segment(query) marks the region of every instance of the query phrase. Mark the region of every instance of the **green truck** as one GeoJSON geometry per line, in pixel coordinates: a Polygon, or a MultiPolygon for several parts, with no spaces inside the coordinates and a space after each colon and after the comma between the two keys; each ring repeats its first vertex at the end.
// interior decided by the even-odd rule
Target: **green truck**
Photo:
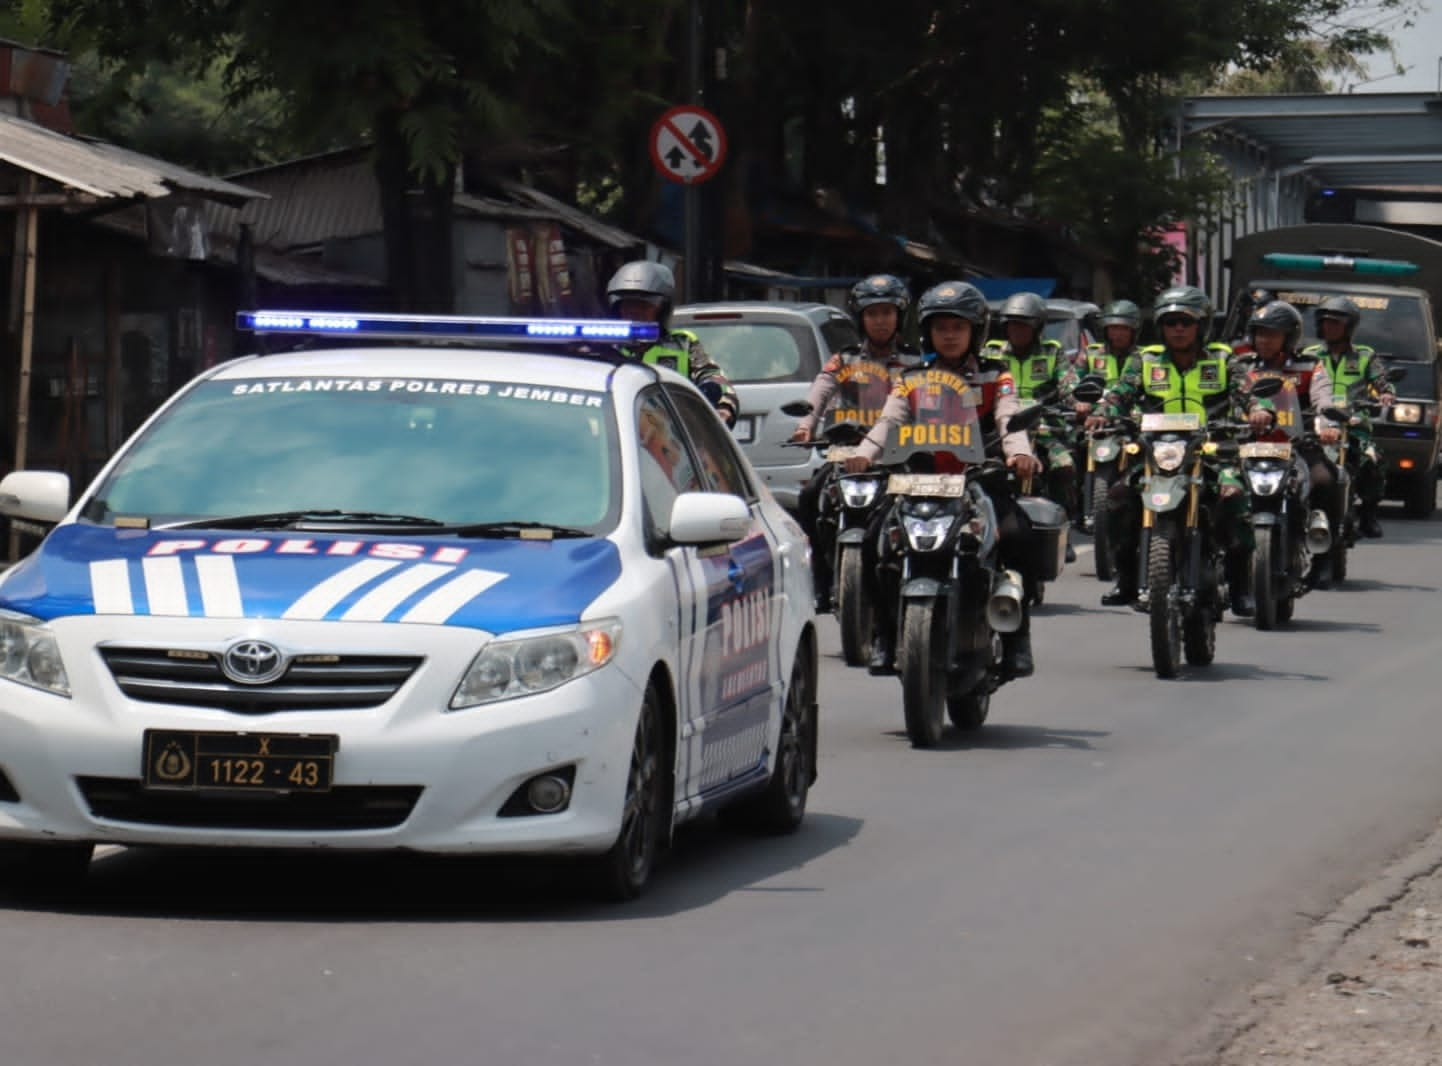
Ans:
{"type": "Polygon", "coordinates": [[[1386,497],[1403,501],[1408,515],[1427,518],[1435,508],[1442,423],[1442,376],[1438,338],[1442,330],[1442,242],[1386,228],[1348,224],[1306,224],[1250,234],[1235,241],[1229,263],[1231,283],[1223,340],[1245,337],[1246,319],[1259,299],[1281,299],[1293,304],[1304,315],[1304,345],[1316,342],[1311,308],[1331,295],[1346,295],[1363,309],[1355,340],[1376,350],[1389,367],[1399,367],[1405,374],[1396,384],[1399,402],[1373,422],[1387,475],[1386,497]]]}

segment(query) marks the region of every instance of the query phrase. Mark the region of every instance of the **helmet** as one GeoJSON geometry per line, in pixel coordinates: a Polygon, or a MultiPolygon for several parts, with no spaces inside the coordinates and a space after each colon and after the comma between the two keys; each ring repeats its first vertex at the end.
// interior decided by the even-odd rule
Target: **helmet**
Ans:
{"type": "Polygon", "coordinates": [[[1361,311],[1358,305],[1350,298],[1338,295],[1329,297],[1321,302],[1313,312],[1317,330],[1320,335],[1322,319],[1327,318],[1338,318],[1344,320],[1346,326],[1344,334],[1349,341],[1361,318],[1361,311]]]}
{"type": "Polygon", "coordinates": [[[1199,340],[1205,341],[1211,327],[1213,312],[1211,301],[1202,290],[1193,286],[1177,286],[1164,290],[1155,300],[1153,310],[1153,321],[1159,323],[1161,318],[1170,314],[1182,314],[1190,317],[1200,323],[1199,340]]]}
{"type": "Polygon", "coordinates": [[[675,295],[675,282],[673,272],[661,263],[645,260],[627,262],[613,275],[607,286],[607,301],[612,314],[616,314],[621,300],[634,299],[646,301],[659,309],[658,322],[664,330],[669,322],[675,295]]]}
{"type": "Polygon", "coordinates": [[[1018,321],[1031,325],[1038,332],[1045,326],[1047,314],[1046,305],[1042,298],[1034,293],[1024,292],[1014,294],[1006,299],[999,310],[998,317],[1003,324],[1018,321]]]}
{"type": "Polygon", "coordinates": [[[862,312],[868,307],[879,304],[889,304],[897,309],[899,319],[910,305],[910,295],[906,285],[900,278],[889,274],[876,274],[856,283],[850,291],[848,298],[848,308],[859,328],[862,312]]]}
{"type": "Polygon", "coordinates": [[[945,281],[926,291],[918,302],[918,325],[926,348],[931,349],[930,328],[931,320],[939,316],[948,315],[963,318],[973,324],[970,352],[978,351],[983,341],[989,314],[985,297],[975,286],[963,281],[945,281]]]}
{"type": "Polygon", "coordinates": [[[1117,300],[1109,303],[1102,310],[1099,323],[1103,328],[1113,325],[1124,325],[1130,327],[1134,332],[1140,329],[1141,310],[1134,302],[1127,300],[1117,300]]]}
{"type": "Polygon", "coordinates": [[[1283,301],[1272,301],[1255,310],[1247,323],[1247,333],[1249,338],[1253,338],[1256,328],[1268,328],[1282,331],[1284,335],[1283,348],[1289,352],[1294,350],[1301,334],[1303,323],[1301,314],[1290,304],[1283,301]]]}

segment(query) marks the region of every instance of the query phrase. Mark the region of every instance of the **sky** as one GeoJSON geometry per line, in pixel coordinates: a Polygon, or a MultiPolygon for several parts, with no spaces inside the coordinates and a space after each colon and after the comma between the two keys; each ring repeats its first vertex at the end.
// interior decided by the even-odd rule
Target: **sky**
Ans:
{"type": "Polygon", "coordinates": [[[1370,76],[1376,80],[1353,86],[1353,92],[1437,92],[1439,83],[1439,61],[1442,57],[1442,0],[1424,0],[1427,9],[1417,16],[1413,27],[1391,31],[1397,47],[1397,60],[1408,69],[1406,75],[1383,77],[1393,73],[1389,57],[1377,56],[1368,64],[1370,76]]]}

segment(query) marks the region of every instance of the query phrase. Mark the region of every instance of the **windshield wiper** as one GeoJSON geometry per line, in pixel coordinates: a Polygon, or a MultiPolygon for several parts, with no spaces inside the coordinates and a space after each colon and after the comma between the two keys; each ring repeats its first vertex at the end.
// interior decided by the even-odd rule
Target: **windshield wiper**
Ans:
{"type": "Polygon", "coordinates": [[[437,528],[445,526],[445,522],[429,517],[371,512],[332,510],[298,510],[290,511],[204,518],[164,526],[165,529],[257,529],[298,527],[316,525],[361,525],[391,527],[399,526],[437,528]]]}
{"type": "Polygon", "coordinates": [[[445,532],[464,537],[469,537],[537,539],[581,538],[593,536],[590,532],[575,528],[534,521],[512,520],[481,523],[453,527],[445,532]]]}

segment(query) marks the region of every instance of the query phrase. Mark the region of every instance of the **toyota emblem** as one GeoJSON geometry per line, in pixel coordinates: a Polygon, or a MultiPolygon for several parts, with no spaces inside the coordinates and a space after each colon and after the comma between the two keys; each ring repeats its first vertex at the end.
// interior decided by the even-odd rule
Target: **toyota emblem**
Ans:
{"type": "Polygon", "coordinates": [[[222,672],[231,680],[241,684],[254,685],[266,684],[280,677],[285,671],[287,664],[279,649],[267,642],[255,640],[244,640],[231,645],[221,659],[222,672]]]}

